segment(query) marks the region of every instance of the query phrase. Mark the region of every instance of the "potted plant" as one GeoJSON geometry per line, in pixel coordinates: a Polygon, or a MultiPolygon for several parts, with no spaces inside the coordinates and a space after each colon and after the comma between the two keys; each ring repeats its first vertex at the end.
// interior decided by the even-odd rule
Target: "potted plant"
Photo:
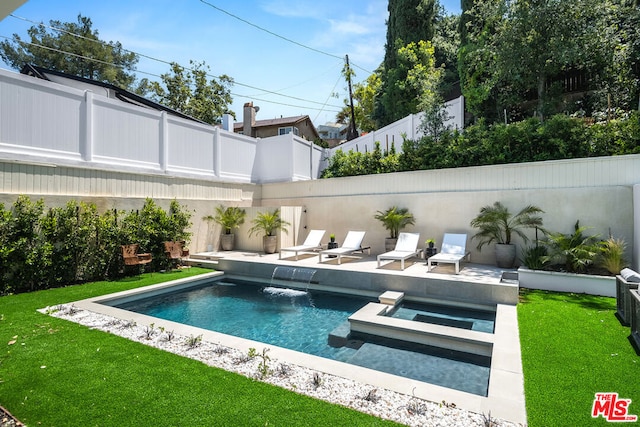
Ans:
{"type": "Polygon", "coordinates": [[[210,215],[204,217],[205,220],[212,221],[220,225],[221,225],[223,233],[221,234],[220,241],[221,248],[226,251],[233,250],[235,236],[233,233],[234,230],[239,228],[244,222],[246,213],[244,209],[237,207],[225,207],[220,205],[216,208],[216,212],[214,216],[210,215]]]}
{"type": "Polygon", "coordinates": [[[281,218],[279,209],[275,209],[274,211],[259,212],[256,217],[252,220],[253,226],[249,231],[249,235],[260,232],[263,234],[263,248],[265,253],[271,254],[276,252],[277,244],[277,238],[276,231],[281,230],[288,234],[287,227],[289,223],[281,218]]]}
{"type": "Polygon", "coordinates": [[[392,251],[395,247],[399,232],[406,227],[415,223],[414,215],[409,212],[407,208],[398,208],[394,206],[384,211],[378,211],[374,217],[376,219],[382,222],[385,229],[389,230],[390,236],[385,239],[385,251],[392,251]]]}
{"type": "Polygon", "coordinates": [[[426,247],[424,252],[425,260],[426,260],[430,257],[436,255],[437,251],[435,247],[435,243],[436,243],[435,239],[431,238],[425,241],[426,247]]]}
{"type": "Polygon", "coordinates": [[[333,233],[331,233],[329,237],[330,237],[330,241],[328,244],[327,248],[329,249],[333,249],[338,247],[338,243],[335,240],[335,234],[333,233]]]}
{"type": "Polygon", "coordinates": [[[472,238],[478,240],[477,250],[481,250],[484,245],[495,242],[496,265],[501,268],[512,268],[516,258],[516,246],[511,243],[513,234],[519,235],[525,243],[528,242],[528,237],[524,234],[523,230],[533,228],[537,228],[544,232],[542,225],[542,218],[537,214],[545,212],[536,206],[529,205],[524,208],[514,215],[501,202],[497,201],[492,205],[488,205],[481,208],[479,214],[471,221],[470,225],[479,230],[472,238]]]}

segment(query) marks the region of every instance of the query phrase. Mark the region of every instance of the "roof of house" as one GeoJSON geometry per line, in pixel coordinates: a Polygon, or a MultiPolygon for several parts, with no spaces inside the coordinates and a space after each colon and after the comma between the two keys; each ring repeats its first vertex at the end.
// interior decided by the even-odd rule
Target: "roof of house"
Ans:
{"type": "Polygon", "coordinates": [[[19,73],[31,76],[45,80],[63,84],[59,79],[55,79],[55,76],[80,82],[92,86],[96,86],[112,90],[116,98],[127,103],[166,112],[169,114],[201,123],[206,123],[171,108],[155,102],[111,84],[77,76],[58,71],[47,69],[30,64],[25,64],[19,73]]]}
{"type": "MultiPolygon", "coordinates": [[[[303,122],[307,120],[311,121],[309,115],[299,115],[301,116],[284,117],[271,119],[257,120],[255,121],[254,128],[280,126],[294,125],[303,122]]],[[[241,130],[244,126],[243,122],[235,122],[234,125],[234,130],[241,130]]],[[[319,137],[317,130],[311,122],[314,134],[319,137]]]]}

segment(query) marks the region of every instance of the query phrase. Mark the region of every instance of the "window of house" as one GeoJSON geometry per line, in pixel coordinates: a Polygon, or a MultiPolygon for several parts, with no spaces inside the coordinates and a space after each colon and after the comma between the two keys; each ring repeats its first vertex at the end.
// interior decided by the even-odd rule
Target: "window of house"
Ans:
{"type": "Polygon", "coordinates": [[[299,136],[300,134],[299,130],[297,127],[293,127],[289,126],[290,127],[280,127],[278,130],[278,135],[283,135],[294,132],[294,135],[299,136]]]}

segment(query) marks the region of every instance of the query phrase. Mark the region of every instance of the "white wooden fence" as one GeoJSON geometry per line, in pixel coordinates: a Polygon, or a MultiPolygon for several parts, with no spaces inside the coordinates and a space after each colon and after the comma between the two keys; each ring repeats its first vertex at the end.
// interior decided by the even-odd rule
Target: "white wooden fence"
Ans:
{"type": "MultiPolygon", "coordinates": [[[[369,152],[374,150],[375,146],[375,142],[379,142],[383,151],[391,149],[392,143],[397,153],[401,152],[404,138],[411,140],[415,140],[422,137],[423,133],[420,129],[424,113],[416,113],[408,116],[384,127],[380,129],[366,134],[331,149],[330,156],[339,149],[344,152],[348,152],[352,150],[356,152],[369,152]]],[[[445,122],[445,126],[452,128],[462,129],[464,125],[464,97],[461,96],[446,103],[445,108],[449,119],[445,122]]]]}
{"type": "Polygon", "coordinates": [[[271,138],[257,139],[226,131],[220,128],[172,116],[166,113],[129,104],[100,95],[0,69],[0,159],[17,160],[129,172],[139,172],[247,183],[305,180],[318,178],[324,150],[310,142],[291,134],[271,138]]]}

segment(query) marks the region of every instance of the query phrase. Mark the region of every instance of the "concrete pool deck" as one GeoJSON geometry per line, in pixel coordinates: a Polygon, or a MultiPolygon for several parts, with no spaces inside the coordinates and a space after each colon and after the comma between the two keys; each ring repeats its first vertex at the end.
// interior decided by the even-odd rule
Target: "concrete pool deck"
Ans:
{"type": "MultiPolygon", "coordinates": [[[[160,294],[170,287],[188,287],[193,280],[182,280],[76,302],[78,308],[144,324],[154,323],[186,336],[203,335],[201,339],[245,351],[254,348],[269,347],[271,358],[304,367],[434,402],[454,403],[458,408],[481,414],[486,414],[518,424],[527,424],[516,306],[518,289],[517,282],[503,280],[503,271],[490,266],[463,264],[459,275],[454,274],[452,265],[440,266],[427,273],[423,260],[411,260],[403,271],[399,269],[399,262],[377,268],[376,256],[367,255],[344,259],[341,265],[331,261],[318,263],[318,255],[302,255],[297,262],[290,258],[279,260],[278,254],[268,255],[246,252],[211,252],[195,255],[186,263],[216,269],[230,275],[244,277],[270,277],[276,267],[307,269],[315,270],[312,280],[303,286],[310,288],[378,296],[388,290],[404,292],[407,299],[431,302],[444,302],[472,307],[493,307],[496,311],[494,334],[483,334],[487,345],[492,348],[488,395],[484,397],[324,358],[172,322],[158,319],[108,306],[103,303],[112,299],[138,295],[145,290],[160,294]],[[346,278],[346,287],[341,280],[342,276],[346,278]]],[[[205,276],[216,277],[222,273],[217,272],[205,276]]]]}

